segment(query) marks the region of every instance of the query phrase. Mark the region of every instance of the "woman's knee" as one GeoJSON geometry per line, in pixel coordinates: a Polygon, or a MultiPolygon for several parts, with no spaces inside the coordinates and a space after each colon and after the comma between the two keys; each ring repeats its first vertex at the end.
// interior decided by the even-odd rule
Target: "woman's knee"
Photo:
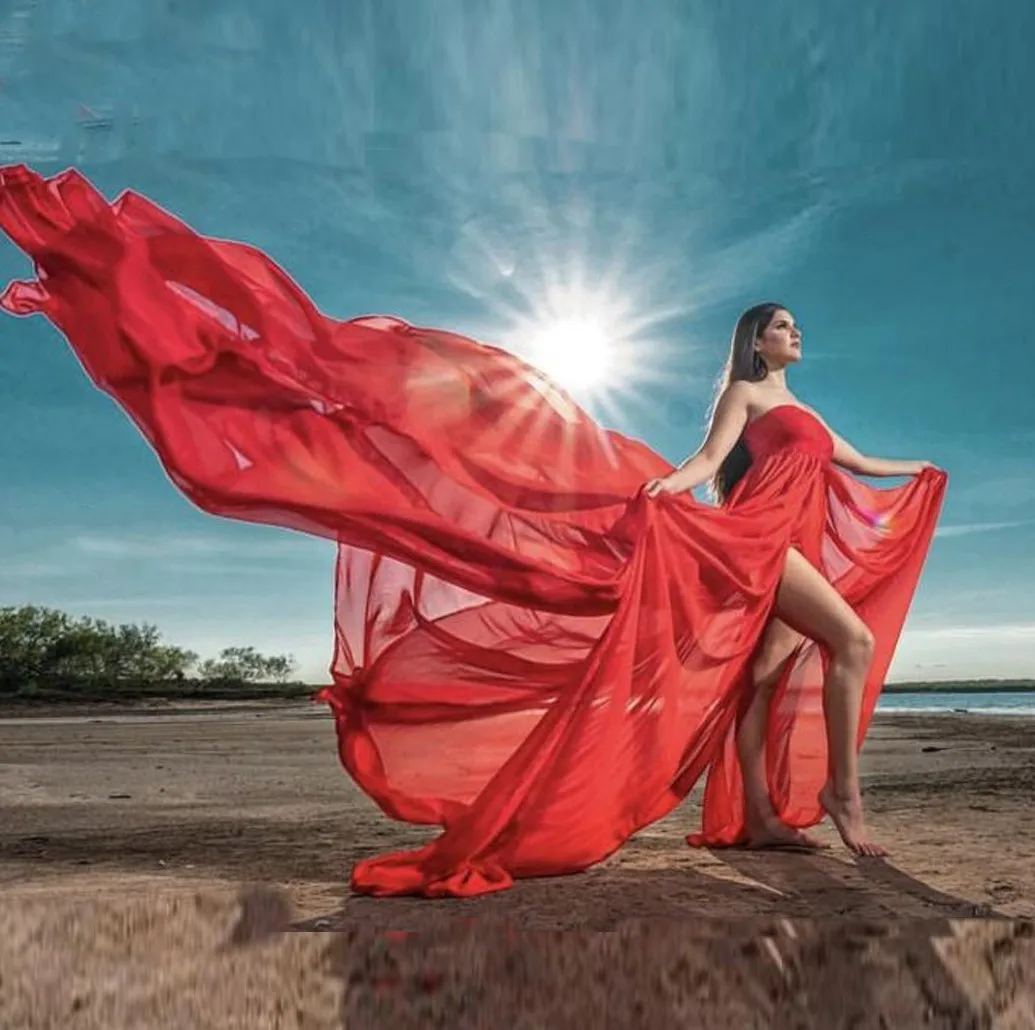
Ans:
{"type": "Polygon", "coordinates": [[[875,636],[868,626],[860,620],[855,620],[846,626],[839,640],[835,641],[833,649],[837,657],[855,664],[868,666],[874,655],[876,644],[875,636]]]}

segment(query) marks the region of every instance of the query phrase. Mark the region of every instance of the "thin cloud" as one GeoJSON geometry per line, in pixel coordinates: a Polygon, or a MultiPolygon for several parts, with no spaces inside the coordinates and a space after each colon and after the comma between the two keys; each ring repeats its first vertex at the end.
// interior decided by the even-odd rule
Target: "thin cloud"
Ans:
{"type": "Polygon", "coordinates": [[[57,561],[28,560],[28,561],[4,565],[4,580],[9,580],[29,578],[58,578],[67,576],[69,572],[68,564],[57,561]]]}
{"type": "Polygon", "coordinates": [[[22,584],[28,581],[79,581],[86,577],[95,578],[102,569],[106,577],[131,571],[135,578],[148,572],[218,575],[265,574],[273,568],[282,568],[286,564],[307,569],[318,559],[324,566],[333,561],[333,547],[327,542],[284,532],[271,532],[263,539],[242,534],[243,539],[215,534],[183,534],[154,530],[146,534],[48,533],[44,537],[18,545],[14,541],[0,540],[0,558],[5,580],[22,584]]]}
{"type": "Polygon", "coordinates": [[[74,537],[71,542],[73,549],[81,554],[100,558],[141,560],[206,558],[211,557],[272,558],[289,556],[297,557],[301,549],[312,543],[295,536],[282,535],[263,541],[248,541],[201,535],[170,535],[156,533],[145,536],[114,536],[81,534],[74,537]]]}
{"type": "Polygon", "coordinates": [[[133,619],[125,613],[160,609],[164,610],[194,612],[198,607],[197,596],[182,596],[150,595],[128,596],[90,597],[65,603],[62,608],[74,614],[93,615],[99,612],[116,611],[121,618],[133,619]]]}
{"type": "Polygon", "coordinates": [[[940,679],[976,679],[987,678],[1008,680],[1030,678],[1035,662],[1035,621],[1018,621],[1010,623],[968,624],[964,622],[920,629],[908,627],[902,637],[891,671],[891,679],[907,679],[919,665],[931,670],[930,675],[940,679]]]}
{"type": "Polygon", "coordinates": [[[1011,624],[968,625],[949,625],[939,627],[907,630],[903,637],[911,641],[956,640],[981,641],[985,642],[996,641],[1004,643],[1013,642],[1035,642],[1035,623],[1015,623],[1011,624]]]}
{"type": "Polygon", "coordinates": [[[1024,520],[995,522],[969,523],[943,526],[936,529],[935,536],[939,538],[952,538],[999,531],[1020,528],[1035,525],[1035,520],[1024,520]]]}

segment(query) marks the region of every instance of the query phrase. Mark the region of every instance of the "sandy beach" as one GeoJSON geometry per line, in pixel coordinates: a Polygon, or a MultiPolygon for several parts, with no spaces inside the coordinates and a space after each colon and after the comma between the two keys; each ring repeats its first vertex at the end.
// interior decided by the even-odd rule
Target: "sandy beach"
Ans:
{"type": "Polygon", "coordinates": [[[459,904],[349,897],[345,885],[352,862],[372,853],[419,844],[428,831],[389,821],[356,789],[338,764],[332,722],[321,706],[223,707],[174,715],[121,714],[117,711],[0,720],[0,879],[6,895],[50,893],[93,898],[102,891],[261,882],[286,888],[303,917],[409,930],[458,917],[492,915],[525,929],[613,928],[627,918],[777,915],[935,917],[964,915],[987,908],[1005,916],[1035,917],[1035,719],[956,715],[879,717],[864,751],[865,786],[874,834],[892,849],[891,862],[862,865],[850,861],[827,826],[819,832],[835,846],[819,857],[693,851],[682,840],[699,822],[694,799],[640,835],[609,861],[581,876],[523,883],[501,895],[459,904]]]}
{"type": "MultiPolygon", "coordinates": [[[[65,949],[67,962],[113,961],[119,946],[73,954],[86,940],[119,939],[132,931],[155,955],[216,953],[248,910],[279,928],[346,931],[331,938],[352,941],[351,959],[363,953],[367,990],[368,999],[378,996],[371,964],[386,963],[384,931],[425,931],[422,940],[489,929],[499,942],[507,930],[543,932],[552,941],[611,930],[628,943],[650,925],[649,936],[689,933],[707,951],[736,938],[718,926],[778,926],[873,925],[884,938],[920,926],[942,935],[956,921],[988,916],[1035,917],[1035,719],[962,715],[879,717],[864,752],[865,788],[874,834],[893,851],[889,862],[854,863],[839,846],[816,856],[687,849],[682,838],[698,824],[695,799],[640,835],[609,861],[579,876],[519,883],[511,892],[467,902],[351,897],[346,876],[354,860],[372,853],[419,844],[427,831],[392,823],[355,789],[337,763],[332,721],[319,706],[284,705],[159,714],[106,711],[5,716],[0,722],[0,878],[5,912],[0,959],[26,967],[35,948],[50,963],[65,949]]],[[[292,985],[311,974],[318,934],[290,934],[276,955],[292,985]]],[[[291,1020],[253,1025],[340,1026],[341,1006],[313,987],[291,1020]],[[319,995],[322,1017],[310,1008],[319,995]]],[[[54,992],[22,993],[19,1012],[35,1011],[34,1025],[123,1025],[83,1000],[81,1021],[67,1024],[41,1006],[54,992]]],[[[790,935],[800,951],[807,931],[790,935]]],[[[393,1025],[409,1025],[398,1010],[393,1025]]]]}

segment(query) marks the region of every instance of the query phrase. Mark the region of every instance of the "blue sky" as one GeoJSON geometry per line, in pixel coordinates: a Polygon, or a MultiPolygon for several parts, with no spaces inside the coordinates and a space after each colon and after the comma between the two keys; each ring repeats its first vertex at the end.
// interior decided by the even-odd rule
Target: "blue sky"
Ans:
{"type": "MultiPolygon", "coordinates": [[[[613,403],[586,398],[609,424],[645,439],[675,462],[695,447],[735,314],[756,299],[781,298],[804,325],[806,358],[791,385],[859,448],[879,455],[932,458],[952,474],[946,512],[893,670],[897,679],[1035,675],[1035,328],[1031,310],[1035,153],[1029,56],[1035,9],[1019,2],[917,4],[661,0],[297,0],[94,0],[0,0],[0,162],[23,161],[48,174],[76,164],[112,197],[127,186],[147,194],[205,233],[255,243],[288,269],[324,310],[341,317],[378,311],[499,341],[577,288],[643,350],[612,371],[613,403]]],[[[129,420],[90,385],[59,335],[42,320],[0,319],[0,604],[40,603],[118,621],[154,621],[171,639],[207,654],[231,643],[295,653],[306,676],[322,680],[330,657],[333,547],[279,530],[218,521],[193,509],[171,485],[129,420]]],[[[0,239],[0,280],[27,276],[27,261],[0,239]]]]}

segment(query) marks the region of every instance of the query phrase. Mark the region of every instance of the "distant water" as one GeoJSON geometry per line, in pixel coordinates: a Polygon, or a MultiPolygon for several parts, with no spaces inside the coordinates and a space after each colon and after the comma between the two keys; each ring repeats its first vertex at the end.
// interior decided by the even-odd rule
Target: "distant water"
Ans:
{"type": "Polygon", "coordinates": [[[885,693],[880,699],[877,710],[884,713],[906,712],[923,713],[951,712],[962,709],[978,714],[1022,715],[1028,714],[1035,715],[1035,692],[1003,691],[982,693],[974,692],[933,692],[920,692],[885,693]]]}

